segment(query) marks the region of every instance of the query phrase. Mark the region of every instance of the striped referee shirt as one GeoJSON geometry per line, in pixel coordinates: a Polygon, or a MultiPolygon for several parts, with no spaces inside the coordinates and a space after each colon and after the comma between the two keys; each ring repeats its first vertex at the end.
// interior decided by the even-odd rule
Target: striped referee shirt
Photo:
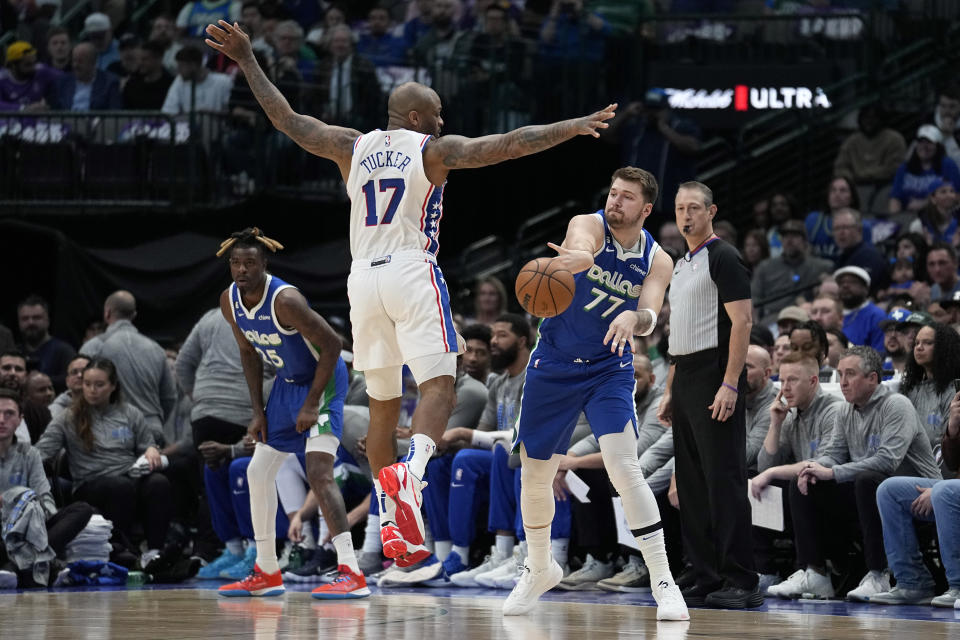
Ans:
{"type": "Polygon", "coordinates": [[[670,319],[669,352],[672,356],[687,355],[710,349],[718,349],[725,357],[728,351],[732,323],[724,307],[725,303],[751,298],[751,278],[749,269],[733,246],[714,236],[678,260],[675,264],[668,297],[671,312],[670,319]]]}

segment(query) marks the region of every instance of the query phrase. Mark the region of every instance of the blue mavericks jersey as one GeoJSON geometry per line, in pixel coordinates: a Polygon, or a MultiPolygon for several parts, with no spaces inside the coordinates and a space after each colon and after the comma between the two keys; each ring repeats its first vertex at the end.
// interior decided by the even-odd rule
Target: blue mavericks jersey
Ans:
{"type": "Polygon", "coordinates": [[[239,328],[265,361],[275,367],[277,377],[293,383],[302,384],[309,384],[315,376],[318,358],[317,350],[297,331],[285,329],[277,323],[274,306],[275,300],[280,291],[293,286],[276,277],[268,274],[263,296],[256,306],[249,310],[245,308],[235,283],[230,286],[230,297],[235,319],[239,328]]]}
{"type": "MultiPolygon", "coordinates": [[[[602,342],[615,316],[625,310],[636,310],[643,281],[648,273],[659,246],[648,231],[644,229],[637,246],[625,250],[613,237],[605,220],[604,211],[593,213],[603,221],[605,242],[594,257],[594,266],[575,276],[575,296],[570,306],[561,315],[545,319],[540,326],[540,339],[551,347],[572,357],[591,361],[607,357],[617,357],[602,342]]],[[[623,353],[628,352],[629,344],[623,353]]]]}

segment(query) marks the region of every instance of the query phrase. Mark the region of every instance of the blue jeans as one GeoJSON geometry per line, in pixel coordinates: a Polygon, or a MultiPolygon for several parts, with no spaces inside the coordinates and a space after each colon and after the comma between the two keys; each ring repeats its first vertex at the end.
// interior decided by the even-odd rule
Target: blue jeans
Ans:
{"type": "Polygon", "coordinates": [[[914,518],[928,522],[936,522],[941,556],[950,588],[960,588],[960,480],[943,480],[899,476],[886,479],[877,489],[877,502],[883,526],[883,536],[888,562],[899,585],[905,588],[921,590],[933,590],[934,580],[923,563],[914,527],[914,518]],[[916,487],[933,488],[931,495],[933,511],[929,516],[914,516],[909,507],[920,493],[916,487]]]}

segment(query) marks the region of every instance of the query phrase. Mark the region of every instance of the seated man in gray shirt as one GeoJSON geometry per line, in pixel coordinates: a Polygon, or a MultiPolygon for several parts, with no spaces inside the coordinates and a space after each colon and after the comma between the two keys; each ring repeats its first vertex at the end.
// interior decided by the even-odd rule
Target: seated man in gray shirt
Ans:
{"type": "Polygon", "coordinates": [[[898,474],[938,479],[940,472],[934,459],[929,439],[908,399],[880,384],[882,373],[882,358],[873,348],[857,345],[845,351],[838,365],[842,393],[846,401],[841,406],[829,440],[816,459],[804,462],[799,471],[797,482],[790,485],[789,502],[795,533],[794,537],[800,566],[813,568],[823,575],[826,562],[828,542],[836,538],[838,525],[861,530],[867,573],[856,588],[846,593],[849,600],[866,601],[872,595],[890,590],[890,579],[886,567],[882,530],[876,499],[877,486],[888,477],[898,474]]]}

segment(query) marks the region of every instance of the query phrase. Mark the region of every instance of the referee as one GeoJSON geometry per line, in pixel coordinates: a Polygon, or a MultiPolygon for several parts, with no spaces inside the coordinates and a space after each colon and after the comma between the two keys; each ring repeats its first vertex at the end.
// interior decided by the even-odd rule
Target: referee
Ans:
{"type": "Polygon", "coordinates": [[[676,261],[669,291],[670,317],[669,351],[672,361],[660,407],[660,419],[666,424],[672,423],[675,444],[676,476],[684,547],[693,566],[696,582],[682,591],[688,605],[738,609],[758,607],[763,603],[752,558],[750,505],[748,501],[745,450],[745,362],[752,322],[750,273],[736,249],[713,234],[713,219],[717,211],[710,188],[700,182],[681,183],[675,202],[676,221],[690,251],[676,261]]]}

